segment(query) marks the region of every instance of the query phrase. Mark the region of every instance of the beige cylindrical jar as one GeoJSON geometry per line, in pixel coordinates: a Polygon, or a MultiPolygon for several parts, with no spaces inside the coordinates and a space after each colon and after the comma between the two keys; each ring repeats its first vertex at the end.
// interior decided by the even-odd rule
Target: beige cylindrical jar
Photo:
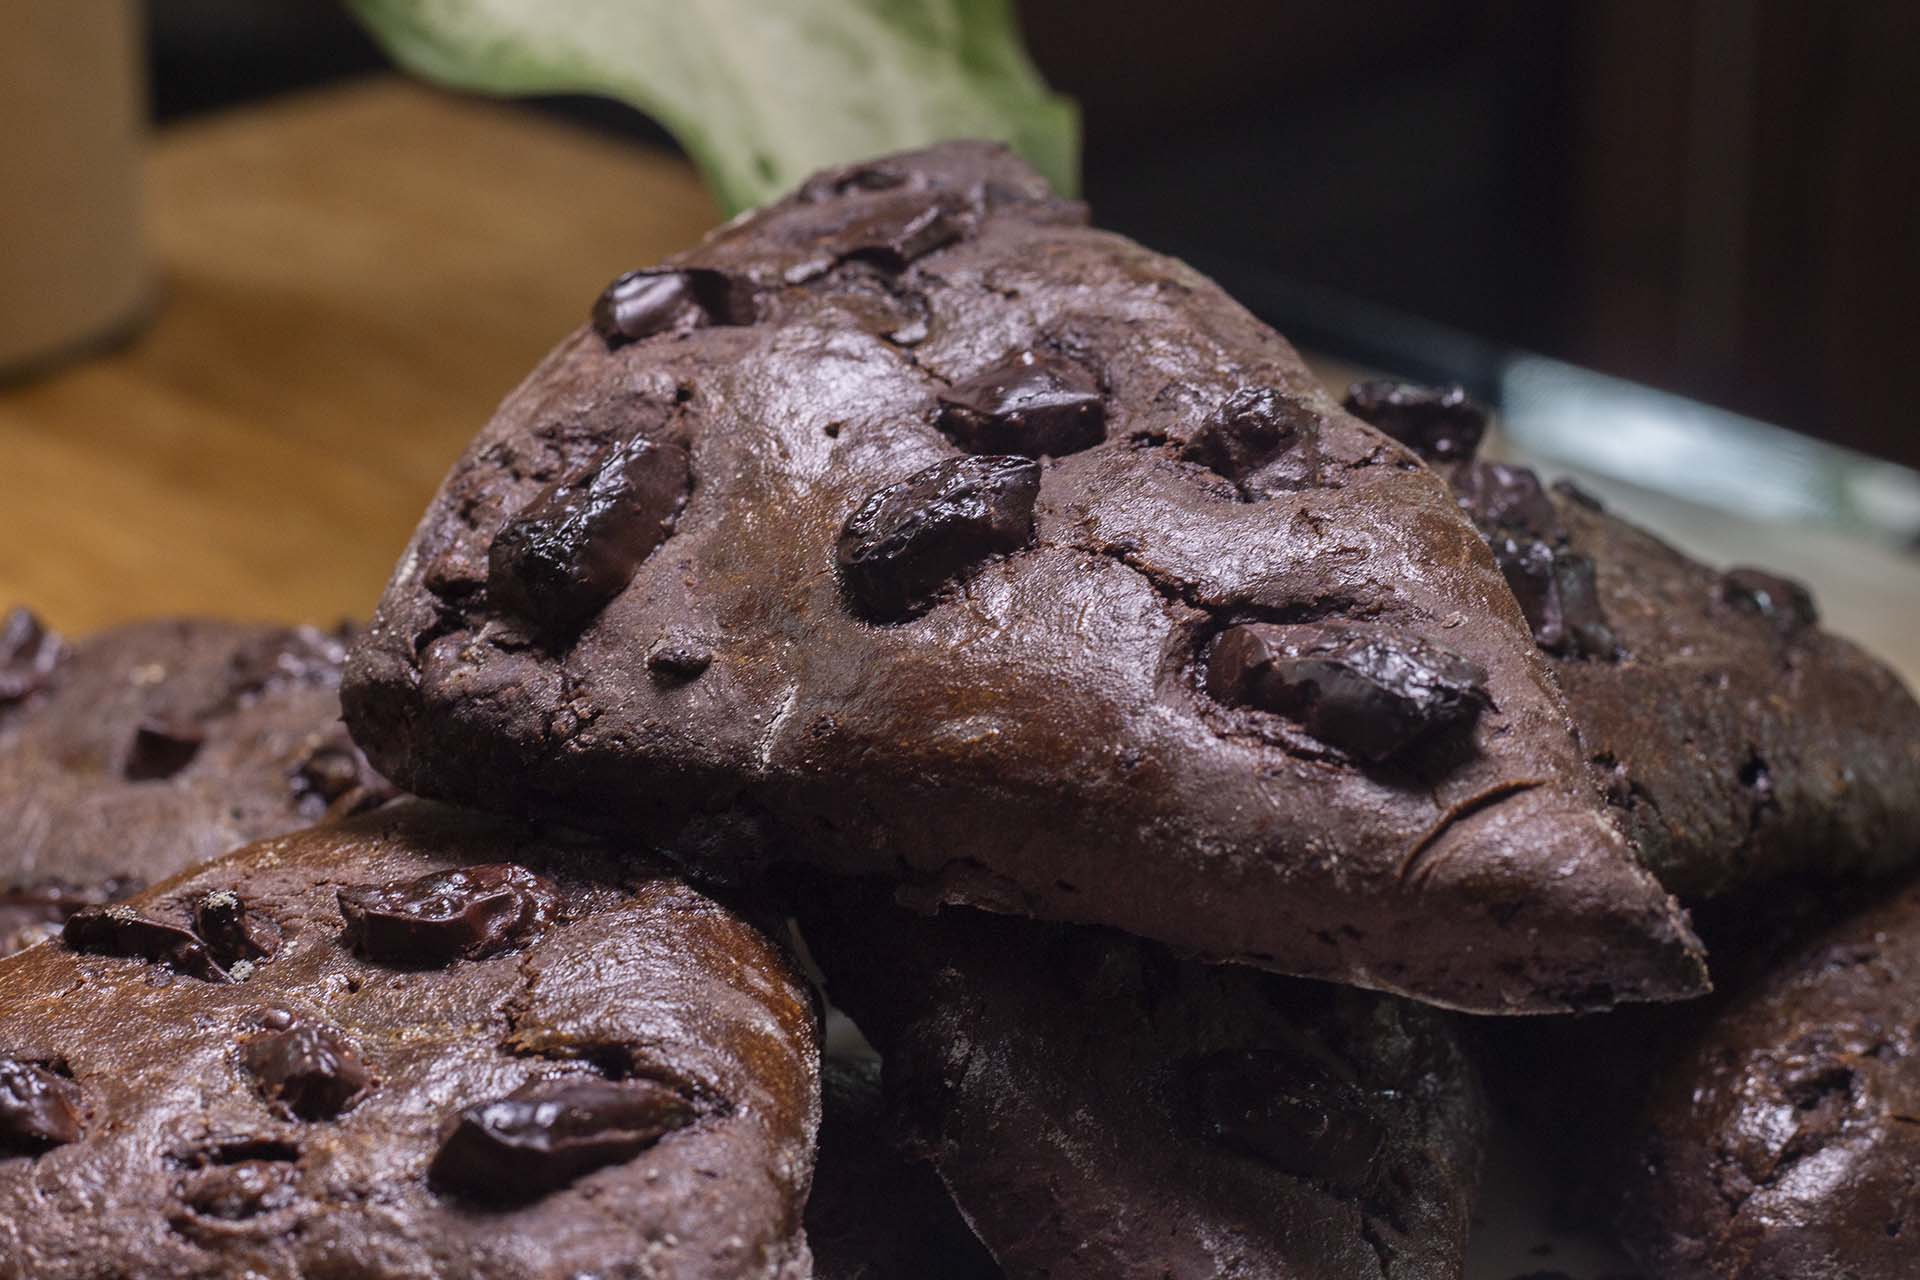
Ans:
{"type": "Polygon", "coordinates": [[[132,0],[0,0],[0,378],[33,369],[125,330],[141,310],[147,291],[140,231],[140,161],[146,111],[136,4],[132,0]]]}

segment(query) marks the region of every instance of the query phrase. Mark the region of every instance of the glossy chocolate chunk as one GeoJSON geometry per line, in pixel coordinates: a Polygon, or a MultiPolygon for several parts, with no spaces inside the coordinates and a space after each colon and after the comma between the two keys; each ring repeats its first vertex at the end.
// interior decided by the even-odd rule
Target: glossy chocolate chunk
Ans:
{"type": "Polygon", "coordinates": [[[277,922],[263,912],[251,909],[234,890],[220,889],[204,895],[194,903],[195,928],[220,964],[230,967],[240,961],[257,963],[271,958],[281,946],[283,933],[277,922]]]}
{"type": "Polygon", "coordinates": [[[263,1019],[264,1029],[244,1042],[242,1056],[262,1098],[277,1111],[308,1121],[333,1119],[351,1108],[372,1085],[372,1076],[355,1045],[344,1034],[330,1027],[303,1021],[283,1011],[274,1011],[263,1019]]]}
{"type": "Polygon", "coordinates": [[[83,907],[68,918],[61,934],[67,946],[78,952],[143,960],[209,982],[224,983],[232,979],[216,960],[203,940],[190,930],[146,916],[132,907],[121,905],[83,907]]]}
{"type": "Polygon", "coordinates": [[[1593,559],[1569,546],[1568,531],[1536,474],[1529,469],[1501,464],[1473,462],[1457,468],[1452,477],[1457,500],[1483,533],[1541,648],[1560,657],[1611,659],[1618,655],[1619,643],[1602,607],[1593,559]]]}
{"type": "Polygon", "coordinates": [[[1788,631],[1815,625],[1820,617],[1811,594],[1805,586],[1789,579],[1750,567],[1737,567],[1726,572],[1722,584],[1723,598],[1733,606],[1775,621],[1788,631]]]}
{"type": "Polygon", "coordinates": [[[1555,545],[1566,540],[1566,531],[1553,504],[1535,472],[1527,468],[1497,463],[1475,462],[1454,470],[1452,484],[1457,503],[1484,535],[1489,530],[1498,529],[1555,545]]]}
{"type": "Polygon", "coordinates": [[[46,685],[64,652],[64,647],[58,635],[46,629],[38,617],[25,607],[13,607],[0,620],[0,710],[23,700],[46,685]]]}
{"type": "Polygon", "coordinates": [[[1352,384],[1342,403],[1346,410],[1410,447],[1429,461],[1452,461],[1473,457],[1489,423],[1486,410],[1457,385],[1431,387],[1389,380],[1375,380],[1352,384]]]}
{"type": "Polygon", "coordinates": [[[1232,705],[1249,705],[1289,717],[1326,743],[1367,761],[1385,761],[1428,736],[1470,723],[1487,705],[1484,671],[1469,661],[1416,637],[1355,626],[1245,624],[1227,629],[1213,644],[1208,655],[1207,686],[1212,697],[1232,705]]]}
{"type": "Polygon", "coordinates": [[[944,585],[967,574],[989,558],[1018,550],[1031,540],[1041,471],[1033,460],[1016,456],[979,455],[943,460],[869,496],[844,524],[835,554],[847,593],[865,614],[879,621],[897,620],[925,608],[944,585]]]}
{"type": "Polygon", "coordinates": [[[752,294],[722,273],[698,269],[630,271],[617,278],[597,299],[592,309],[592,326],[610,346],[618,346],[672,330],[712,325],[732,325],[752,323],[752,294]]]}
{"type": "Polygon", "coordinates": [[[645,1078],[618,1082],[587,1077],[532,1081],[503,1098],[465,1108],[433,1161],[428,1175],[436,1186],[480,1200],[526,1201],[548,1194],[604,1166],[630,1161],[669,1133],[692,1122],[695,1110],[678,1092],[645,1078]]]}
{"type": "Polygon", "coordinates": [[[347,924],[348,944],[375,960],[399,965],[439,965],[462,959],[480,959],[533,942],[554,922],[559,902],[556,888],[545,877],[513,864],[480,864],[377,886],[363,886],[339,890],[338,902],[347,924]]]}
{"type": "Polygon", "coordinates": [[[1285,1173],[1322,1179],[1345,1189],[1365,1187],[1385,1139],[1385,1132],[1359,1091],[1315,1070],[1300,1054],[1266,1050],[1243,1050],[1210,1055],[1189,1064],[1187,1079],[1206,1134],[1215,1141],[1263,1160],[1285,1173]]]}
{"type": "Polygon", "coordinates": [[[238,639],[228,660],[227,685],[223,696],[203,710],[208,715],[231,713],[235,709],[253,704],[264,696],[300,687],[332,688],[338,685],[352,626],[344,624],[329,631],[312,627],[258,628],[238,639]]]}
{"type": "Polygon", "coordinates": [[[192,763],[204,744],[204,732],[195,725],[183,723],[147,722],[136,729],[123,765],[123,775],[130,782],[161,781],[176,775],[192,763]]]}
{"type": "Polygon", "coordinates": [[[82,1134],[82,1106],[79,1086],[44,1065],[0,1057],[0,1157],[37,1153],[51,1147],[76,1141],[82,1134]]]}
{"type": "Polygon", "coordinates": [[[1222,406],[1206,418],[1182,449],[1182,457],[1200,464],[1237,483],[1241,483],[1295,444],[1312,421],[1310,413],[1294,400],[1274,389],[1257,387],[1237,389],[1222,406]]]}
{"type": "Polygon", "coordinates": [[[996,365],[939,393],[939,427],[961,447],[975,454],[1013,454],[1036,458],[1074,453],[1100,443],[1105,437],[1104,399],[1097,381],[1082,365],[1046,351],[1021,350],[996,365]]]}
{"type": "Polygon", "coordinates": [[[687,451],[678,444],[637,437],[605,454],[583,474],[552,485],[509,521],[494,538],[489,553],[488,594],[495,606],[520,615],[554,639],[569,639],[625,587],[639,564],[668,536],[691,484],[687,451]]]}
{"type": "Polygon", "coordinates": [[[365,811],[391,799],[396,792],[371,768],[362,752],[338,726],[311,744],[290,775],[289,784],[302,813],[315,818],[326,816],[339,817],[365,811]]]}

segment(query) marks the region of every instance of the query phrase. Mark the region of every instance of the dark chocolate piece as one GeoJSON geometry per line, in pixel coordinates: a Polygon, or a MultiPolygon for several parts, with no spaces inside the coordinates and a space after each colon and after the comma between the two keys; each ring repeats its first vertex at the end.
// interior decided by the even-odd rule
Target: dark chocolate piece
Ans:
{"type": "Polygon", "coordinates": [[[651,1080],[610,1081],[587,1077],[531,1081],[504,1098],[464,1108],[434,1159],[428,1174],[436,1185],[475,1199],[506,1202],[528,1201],[557,1190],[602,1167],[631,1160],[667,1134],[694,1121],[694,1108],[676,1092],[651,1080]]]}
{"type": "Polygon", "coordinates": [[[871,494],[845,522],[837,543],[836,560],[848,592],[865,612],[879,620],[897,620],[927,607],[942,586],[965,575],[992,556],[1014,552],[1031,540],[1040,475],[1038,465],[1023,457],[986,455],[945,460],[871,494]]]}
{"type": "Polygon", "coordinates": [[[592,308],[592,325],[611,347],[672,330],[711,324],[725,325],[752,323],[751,295],[718,271],[657,269],[632,271],[621,275],[603,292],[592,308]]]}
{"type": "Polygon", "coordinates": [[[41,1064],[0,1057],[0,1157],[23,1154],[35,1154],[51,1147],[77,1141],[82,1135],[82,1103],[77,1085],[41,1064]]]}
{"type": "Polygon", "coordinates": [[[568,639],[625,586],[638,566],[667,538],[690,484],[687,453],[681,446],[638,437],[603,455],[581,475],[552,485],[507,524],[491,543],[488,594],[497,607],[516,613],[555,638],[568,639]]]}
{"type": "Polygon", "coordinates": [[[188,768],[204,744],[204,733],[194,724],[170,725],[153,721],[137,726],[122,768],[123,776],[130,782],[164,781],[188,768]]]}
{"type": "Polygon", "coordinates": [[[1343,402],[1344,409],[1388,434],[1430,461],[1453,461],[1474,457],[1488,426],[1488,412],[1458,385],[1431,387],[1389,380],[1373,380],[1350,385],[1343,402]]]}
{"type": "Polygon", "coordinates": [[[263,1018],[263,1029],[243,1043],[242,1058],[265,1102],[286,1115],[309,1121],[333,1119],[351,1108],[372,1086],[372,1076],[355,1045],[336,1029],[302,1020],[278,1009],[263,1018]]]}
{"type": "Polygon", "coordinates": [[[1208,693],[1223,702],[1251,705],[1295,719],[1317,738],[1361,759],[1376,762],[1387,760],[1426,738],[1470,723],[1487,706],[1484,669],[1433,644],[1388,631],[1348,626],[1243,624],[1224,631],[1208,651],[1208,693]]]}
{"type": "Polygon", "coordinates": [[[1105,408],[1097,380],[1077,363],[1044,351],[1024,350],[940,393],[940,427],[961,447],[975,454],[1013,454],[1036,458],[1069,454],[1098,444],[1105,436],[1105,408]]]}
{"type": "Polygon", "coordinates": [[[485,864],[438,872],[410,880],[340,889],[338,899],[349,945],[373,959],[400,965],[438,965],[461,959],[480,959],[532,943],[553,923],[560,898],[551,880],[513,864],[485,864]]]}
{"type": "Polygon", "coordinates": [[[264,913],[249,908],[236,892],[228,889],[219,889],[206,894],[194,904],[195,928],[214,956],[224,965],[231,966],[237,962],[257,963],[269,959],[278,951],[283,935],[277,923],[264,913]]]}
{"type": "Polygon", "coordinates": [[[39,618],[26,608],[15,605],[0,620],[0,713],[46,687],[66,649],[60,637],[46,628],[39,618]]]}
{"type": "Polygon", "coordinates": [[[207,982],[224,983],[232,979],[215,959],[204,941],[191,930],[147,916],[130,905],[85,906],[67,918],[61,937],[73,951],[146,961],[207,982]]]}

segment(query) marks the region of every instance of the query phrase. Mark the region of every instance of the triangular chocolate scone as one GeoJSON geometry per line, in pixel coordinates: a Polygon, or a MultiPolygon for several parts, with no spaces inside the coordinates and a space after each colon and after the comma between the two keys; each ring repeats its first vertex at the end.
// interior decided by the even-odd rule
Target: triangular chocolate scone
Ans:
{"type": "Polygon", "coordinates": [[[345,691],[350,723],[379,768],[422,793],[654,838],[693,859],[756,846],[842,872],[889,874],[925,897],[1130,930],[1208,955],[1490,1011],[1535,1011],[1692,994],[1705,978],[1686,918],[1634,857],[1593,784],[1550,674],[1496,565],[1437,474],[1327,398],[1287,343],[1193,270],[1097,229],[1002,149],[958,143],[824,175],[657,270],[626,275],[504,406],[453,471],[396,572],[345,691]]]}

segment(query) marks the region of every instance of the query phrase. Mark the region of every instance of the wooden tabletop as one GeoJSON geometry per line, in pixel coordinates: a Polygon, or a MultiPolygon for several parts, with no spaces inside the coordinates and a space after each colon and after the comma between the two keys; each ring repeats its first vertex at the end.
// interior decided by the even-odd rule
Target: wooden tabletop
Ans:
{"type": "MultiPolygon", "coordinates": [[[[158,285],[151,323],[124,349],[0,391],[0,603],[25,602],[71,633],[156,613],[200,612],[259,619],[325,621],[368,612],[440,477],[502,396],[574,325],[609,278],[693,243],[717,217],[693,170],[675,154],[602,137],[507,105],[446,95],[404,80],[378,78],[174,127],[154,139],[147,172],[148,234],[158,285]]],[[[1609,499],[1708,559],[1767,562],[1815,581],[1830,619],[1920,680],[1920,566],[1910,558],[1803,530],[1748,526],[1723,515],[1608,490],[1609,499]]],[[[1336,389],[1355,370],[1309,360],[1336,389]]]]}

